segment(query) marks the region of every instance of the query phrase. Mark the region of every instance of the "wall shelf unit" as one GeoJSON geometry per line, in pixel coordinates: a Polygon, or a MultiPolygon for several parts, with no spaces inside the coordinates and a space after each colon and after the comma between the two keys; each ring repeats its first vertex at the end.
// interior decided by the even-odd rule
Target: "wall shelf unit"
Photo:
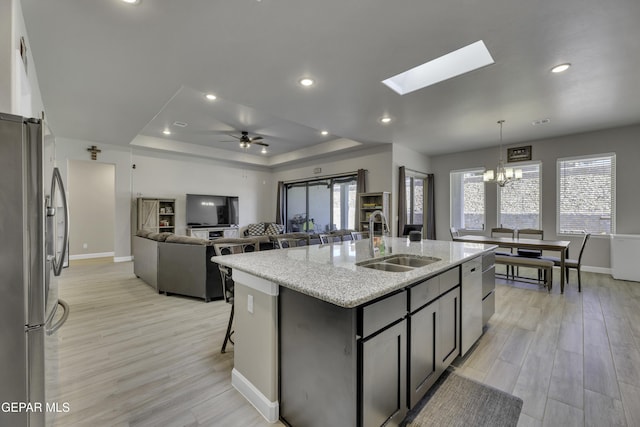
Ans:
{"type": "MultiPolygon", "coordinates": [[[[390,219],[390,192],[373,192],[369,193],[358,193],[358,229],[362,232],[369,232],[369,222],[370,216],[374,211],[379,210],[383,212],[387,220],[387,225],[390,227],[389,223],[390,219]]],[[[377,218],[374,223],[374,232],[380,234],[382,229],[381,219],[377,218]]]]}
{"type": "Polygon", "coordinates": [[[175,232],[175,199],[147,198],[137,198],[137,205],[138,230],[142,229],[157,232],[175,232]]]}

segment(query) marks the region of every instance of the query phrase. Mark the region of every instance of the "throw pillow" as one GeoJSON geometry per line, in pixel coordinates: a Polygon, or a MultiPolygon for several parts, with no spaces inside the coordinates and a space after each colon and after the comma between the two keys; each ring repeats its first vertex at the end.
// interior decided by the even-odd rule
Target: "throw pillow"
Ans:
{"type": "Polygon", "coordinates": [[[275,235],[280,234],[282,233],[284,229],[284,225],[281,224],[271,223],[266,227],[264,234],[269,235],[275,235]]]}
{"type": "Polygon", "coordinates": [[[263,235],[265,231],[265,227],[264,223],[259,223],[257,224],[249,224],[248,227],[247,232],[248,230],[248,235],[258,236],[263,235]]]}

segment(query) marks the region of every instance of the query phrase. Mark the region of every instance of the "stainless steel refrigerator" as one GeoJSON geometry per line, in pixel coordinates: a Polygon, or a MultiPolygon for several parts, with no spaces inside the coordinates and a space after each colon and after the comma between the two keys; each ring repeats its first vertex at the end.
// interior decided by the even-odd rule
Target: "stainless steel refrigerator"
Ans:
{"type": "Polygon", "coordinates": [[[70,409],[56,399],[57,371],[57,331],[66,320],[69,312],[67,304],[58,299],[57,277],[61,273],[68,241],[68,211],[62,179],[55,165],[55,142],[42,120],[0,113],[0,376],[0,426],[29,427],[51,425],[56,413],[70,409]]]}

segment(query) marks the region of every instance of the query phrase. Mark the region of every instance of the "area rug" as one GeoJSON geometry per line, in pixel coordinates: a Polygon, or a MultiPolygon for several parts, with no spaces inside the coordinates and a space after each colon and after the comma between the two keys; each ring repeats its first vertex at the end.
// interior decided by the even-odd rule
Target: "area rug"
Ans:
{"type": "Polygon", "coordinates": [[[517,425],[523,403],[521,399],[502,391],[455,374],[448,369],[414,408],[409,413],[401,425],[406,427],[425,426],[479,426],[504,427],[517,425]]]}

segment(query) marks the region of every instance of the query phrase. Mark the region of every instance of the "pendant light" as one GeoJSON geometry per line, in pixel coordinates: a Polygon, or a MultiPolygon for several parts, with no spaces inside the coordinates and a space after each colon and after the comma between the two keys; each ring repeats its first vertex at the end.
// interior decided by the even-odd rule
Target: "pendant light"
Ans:
{"type": "Polygon", "coordinates": [[[499,163],[495,171],[491,169],[486,170],[483,175],[483,182],[496,183],[498,186],[503,187],[508,183],[522,178],[522,169],[514,169],[509,167],[505,167],[502,155],[503,150],[502,149],[503,137],[502,133],[505,120],[499,120],[498,122],[500,129],[499,163]]]}

